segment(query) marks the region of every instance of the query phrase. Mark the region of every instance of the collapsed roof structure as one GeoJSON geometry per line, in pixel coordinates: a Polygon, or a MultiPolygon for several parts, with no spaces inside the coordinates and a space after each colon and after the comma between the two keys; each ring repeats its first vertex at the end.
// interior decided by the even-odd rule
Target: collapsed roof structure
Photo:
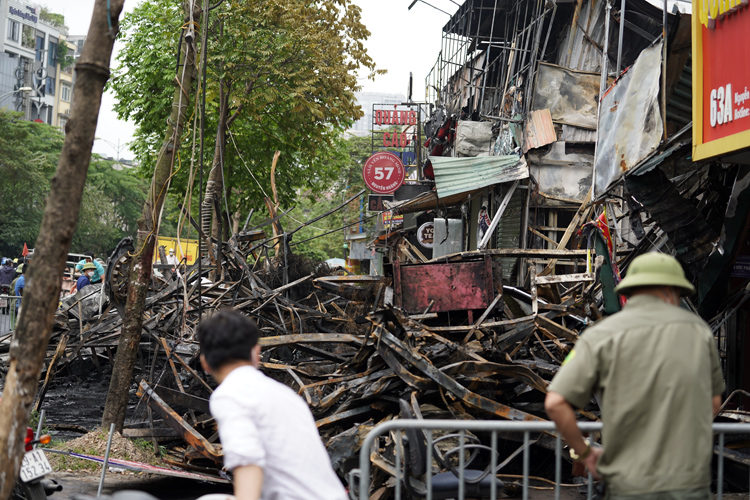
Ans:
{"type": "MultiPolygon", "coordinates": [[[[429,114],[417,156],[426,159],[410,183],[411,197],[398,196],[384,205],[404,217],[401,229],[384,228],[372,244],[384,256],[382,273],[393,267],[396,306],[405,304],[403,291],[416,288],[409,280],[409,267],[473,260],[490,253],[501,264],[503,284],[517,286],[554,304],[585,280],[595,280],[590,306],[606,315],[618,311],[623,303],[613,290],[631,260],[641,252],[658,251],[676,255],[699,292],[685,303],[709,322],[717,335],[730,391],[750,387],[750,370],[744,369],[745,306],[748,273],[743,267],[748,251],[748,171],[740,166],[744,155],[693,161],[693,81],[691,38],[692,15],[675,7],[668,11],[647,0],[608,1],[604,0],[465,0],[442,29],[442,46],[425,83],[429,114]],[[426,246],[419,229],[431,222],[434,236],[426,246]],[[556,275],[553,283],[538,281],[556,275]]],[[[438,281],[430,292],[420,280],[421,306],[444,293],[446,283],[438,281]]],[[[456,299],[451,309],[466,311],[473,322],[472,307],[456,299]]]]}

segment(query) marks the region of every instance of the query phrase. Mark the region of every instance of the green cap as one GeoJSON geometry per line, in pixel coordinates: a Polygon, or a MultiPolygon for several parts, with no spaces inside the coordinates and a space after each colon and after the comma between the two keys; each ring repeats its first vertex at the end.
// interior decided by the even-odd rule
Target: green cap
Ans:
{"type": "Polygon", "coordinates": [[[23,273],[24,264],[20,264],[16,269],[16,273],[20,274],[23,273]]]}
{"type": "Polygon", "coordinates": [[[82,270],[85,271],[90,269],[92,270],[96,270],[96,266],[92,263],[94,262],[88,262],[83,265],[82,270]]]}
{"type": "Polygon", "coordinates": [[[679,289],[682,296],[692,295],[695,291],[694,287],[686,278],[682,266],[674,257],[662,253],[652,252],[637,256],[629,266],[627,275],[614,290],[622,295],[628,295],[628,291],[634,288],[649,286],[672,286],[679,289]]]}

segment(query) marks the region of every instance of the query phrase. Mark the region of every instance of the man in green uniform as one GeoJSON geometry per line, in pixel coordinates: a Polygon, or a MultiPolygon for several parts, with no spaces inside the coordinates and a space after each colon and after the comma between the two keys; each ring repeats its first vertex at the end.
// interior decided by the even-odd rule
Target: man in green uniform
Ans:
{"type": "Polygon", "coordinates": [[[710,468],[713,449],[711,423],[720,406],[724,384],[714,339],[706,323],[690,312],[679,307],[679,296],[692,294],[694,290],[676,259],[660,253],[648,253],[634,259],[626,276],[615,291],[630,298],[623,310],[589,328],[581,337],[550,384],[545,402],[546,411],[571,449],[571,456],[583,462],[589,471],[604,479],[609,499],[710,499],[710,468]],[[573,407],[583,408],[595,393],[599,394],[603,421],[602,448],[590,447],[577,428],[573,407]]]}

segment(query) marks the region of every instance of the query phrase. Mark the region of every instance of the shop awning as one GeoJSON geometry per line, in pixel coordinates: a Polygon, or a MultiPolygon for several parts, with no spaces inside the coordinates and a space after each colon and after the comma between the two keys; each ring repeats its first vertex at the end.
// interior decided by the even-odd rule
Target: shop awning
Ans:
{"type": "Polygon", "coordinates": [[[400,214],[412,213],[437,209],[438,208],[445,208],[463,203],[482,191],[482,188],[467,192],[463,192],[451,195],[440,199],[435,191],[431,191],[422,193],[412,199],[392,202],[384,201],[386,208],[400,214]]]}

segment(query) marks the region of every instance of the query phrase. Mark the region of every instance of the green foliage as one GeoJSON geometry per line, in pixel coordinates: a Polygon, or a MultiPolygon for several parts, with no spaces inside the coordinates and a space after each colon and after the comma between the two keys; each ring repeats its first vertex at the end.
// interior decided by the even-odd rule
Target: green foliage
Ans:
{"type": "Polygon", "coordinates": [[[63,15],[51,12],[46,7],[42,7],[40,14],[40,19],[53,26],[59,28],[65,28],[65,20],[63,15]]]}
{"type": "MultiPolygon", "coordinates": [[[[276,172],[276,183],[281,206],[291,206],[300,191],[323,192],[341,177],[338,144],[341,133],[362,115],[353,93],[358,90],[356,71],[363,66],[373,74],[377,72],[362,43],[370,34],[360,20],[360,9],[349,0],[261,0],[253,2],[229,0],[212,10],[209,30],[205,152],[206,176],[210,167],[215,145],[220,83],[229,94],[229,115],[236,114],[226,146],[223,175],[230,213],[263,208],[263,196],[271,194],[270,175],[272,156],[277,149],[282,152],[276,172]]],[[[119,65],[109,85],[117,97],[116,110],[120,118],[133,120],[139,125],[133,147],[146,175],[153,171],[157,153],[162,143],[166,119],[171,109],[176,67],[176,49],[184,22],[179,3],[172,0],[156,0],[142,3],[121,22],[121,37],[125,46],[118,56],[119,65]]],[[[193,133],[191,119],[183,137],[183,145],[178,158],[179,168],[172,181],[172,195],[182,198],[188,184],[193,133]]],[[[192,113],[196,112],[194,98],[189,105],[192,113]]],[[[198,184],[193,184],[194,198],[198,196],[198,184]]]]}
{"type": "Polygon", "coordinates": [[[54,127],[22,120],[22,114],[0,110],[0,137],[4,137],[0,144],[0,221],[0,251],[7,256],[18,257],[25,241],[31,247],[36,238],[43,214],[45,198],[49,190],[50,181],[55,171],[62,146],[63,136],[54,127]]]}
{"type": "Polygon", "coordinates": [[[63,43],[61,43],[59,48],[58,61],[61,71],[69,73],[75,61],[74,50],[68,47],[63,43]]]}
{"type": "MultiPolygon", "coordinates": [[[[41,223],[45,206],[45,200],[62,151],[64,135],[52,126],[22,120],[22,114],[0,110],[0,172],[0,253],[5,256],[15,257],[19,256],[24,243],[33,248],[41,223]]],[[[94,156],[90,165],[76,229],[70,251],[79,253],[90,250],[100,255],[108,254],[121,238],[136,231],[136,224],[145,196],[147,183],[128,170],[117,171],[113,167],[114,163],[94,156]]]]}
{"type": "MultiPolygon", "coordinates": [[[[354,136],[347,139],[339,139],[336,144],[336,152],[331,169],[340,173],[338,178],[332,185],[331,189],[322,194],[308,191],[298,198],[297,208],[291,215],[304,220],[309,220],[334,208],[365,187],[361,172],[364,163],[371,153],[371,139],[367,137],[358,137],[354,136]]],[[[344,246],[346,230],[324,234],[329,231],[337,229],[360,219],[364,205],[360,205],[359,201],[353,201],[344,208],[297,232],[292,242],[293,252],[301,254],[313,259],[322,261],[332,258],[344,258],[344,246]]]]}

